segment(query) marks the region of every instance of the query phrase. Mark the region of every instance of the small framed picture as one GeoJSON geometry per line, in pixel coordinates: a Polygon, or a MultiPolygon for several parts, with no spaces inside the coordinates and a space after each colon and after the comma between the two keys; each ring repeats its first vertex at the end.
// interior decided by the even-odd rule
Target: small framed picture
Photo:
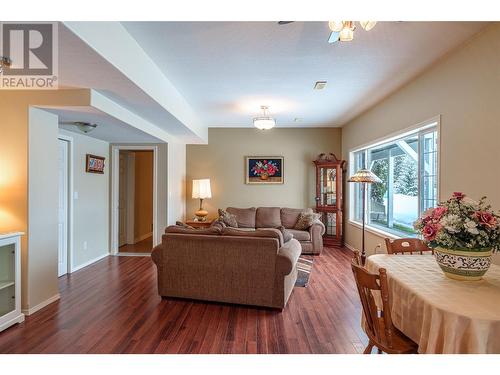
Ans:
{"type": "Polygon", "coordinates": [[[268,157],[246,156],[246,175],[245,184],[284,184],[284,158],[281,156],[270,156],[268,157]]]}
{"type": "Polygon", "coordinates": [[[86,172],[89,173],[93,173],[104,174],[105,158],[103,157],[98,156],[90,154],[86,154],[86,172]]]}

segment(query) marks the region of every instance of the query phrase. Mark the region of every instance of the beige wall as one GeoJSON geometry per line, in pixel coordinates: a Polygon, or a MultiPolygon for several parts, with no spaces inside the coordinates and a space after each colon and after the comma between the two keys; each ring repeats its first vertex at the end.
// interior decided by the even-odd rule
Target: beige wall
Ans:
{"type": "Polygon", "coordinates": [[[246,207],[255,206],[264,206],[311,207],[315,205],[315,170],[312,162],[321,152],[333,152],[340,157],[341,151],[341,130],[336,128],[315,128],[305,129],[277,128],[267,131],[245,128],[210,128],[208,145],[187,145],[186,192],[187,217],[192,219],[194,212],[198,209],[199,201],[191,198],[192,179],[211,178],[212,198],[205,201],[204,206],[209,212],[209,217],[217,216],[217,208],[224,208],[228,206],[246,207]],[[284,185],[245,185],[245,156],[284,156],[284,185]]]}
{"type": "Polygon", "coordinates": [[[73,156],[73,163],[71,167],[73,171],[73,189],[79,199],[73,199],[73,249],[72,268],[76,268],[86,264],[109,253],[109,169],[110,162],[109,143],[84,135],[59,129],[59,134],[65,135],[72,138],[73,156]],[[87,153],[105,157],[105,163],[104,174],[87,173],[85,170],[87,153]]]}
{"type": "MultiPolygon", "coordinates": [[[[41,293],[35,292],[28,294],[28,239],[28,135],[29,123],[28,118],[30,106],[47,105],[65,105],[69,106],[88,105],[89,101],[89,90],[17,91],[1,90],[0,95],[0,112],[2,116],[0,124],[0,232],[13,231],[22,231],[26,233],[22,238],[22,305],[23,309],[35,306],[44,301],[44,297],[52,293],[56,279],[47,285],[46,289],[41,293]]],[[[29,282],[36,283],[36,279],[32,277],[29,282]]]]}
{"type": "MultiPolygon", "coordinates": [[[[500,76],[500,23],[495,23],[470,40],[466,44],[447,56],[410,83],[359,117],[344,126],[342,135],[343,153],[344,158],[348,159],[349,150],[413,125],[437,115],[441,115],[440,164],[440,198],[445,199],[454,191],[462,191],[476,199],[487,194],[495,209],[500,209],[500,111],[499,98],[500,76]]],[[[359,248],[361,240],[360,230],[352,225],[346,225],[346,243],[359,248]]],[[[383,237],[367,233],[367,251],[371,253],[377,245],[383,243],[383,237]]]]}
{"type": "Polygon", "coordinates": [[[153,151],[134,151],[135,157],[135,196],[134,200],[135,204],[134,211],[134,233],[135,241],[139,241],[152,233],[153,215],[153,151]]]}

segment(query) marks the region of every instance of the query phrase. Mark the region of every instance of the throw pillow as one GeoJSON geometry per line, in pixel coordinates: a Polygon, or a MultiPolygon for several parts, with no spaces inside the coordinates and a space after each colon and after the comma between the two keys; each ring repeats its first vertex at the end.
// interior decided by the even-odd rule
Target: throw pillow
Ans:
{"type": "Polygon", "coordinates": [[[317,213],[310,213],[302,212],[300,214],[296,224],[295,225],[294,229],[301,230],[306,230],[312,226],[314,222],[320,220],[321,216],[321,214],[317,213]]]}
{"type": "Polygon", "coordinates": [[[293,239],[293,234],[287,230],[284,226],[280,226],[276,228],[281,231],[281,232],[283,236],[284,243],[286,243],[292,239],[293,239]]]}
{"type": "Polygon", "coordinates": [[[226,227],[226,224],[218,219],[216,220],[215,220],[211,223],[210,227],[216,227],[221,229],[221,230],[226,227]]]}
{"type": "Polygon", "coordinates": [[[220,209],[218,210],[219,216],[219,221],[223,222],[225,224],[230,227],[237,228],[238,226],[237,219],[236,221],[236,216],[227,212],[227,211],[220,209]]]}
{"type": "Polygon", "coordinates": [[[179,226],[185,228],[191,229],[195,229],[194,227],[180,221],[176,221],[176,226],[179,226]]]}

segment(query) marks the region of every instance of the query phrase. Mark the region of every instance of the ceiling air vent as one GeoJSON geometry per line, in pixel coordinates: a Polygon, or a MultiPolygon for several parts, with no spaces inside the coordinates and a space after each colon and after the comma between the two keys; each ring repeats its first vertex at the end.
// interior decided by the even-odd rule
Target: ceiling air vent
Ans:
{"type": "Polygon", "coordinates": [[[325,88],[327,83],[327,81],[317,81],[314,86],[314,89],[317,90],[321,90],[325,88]]]}

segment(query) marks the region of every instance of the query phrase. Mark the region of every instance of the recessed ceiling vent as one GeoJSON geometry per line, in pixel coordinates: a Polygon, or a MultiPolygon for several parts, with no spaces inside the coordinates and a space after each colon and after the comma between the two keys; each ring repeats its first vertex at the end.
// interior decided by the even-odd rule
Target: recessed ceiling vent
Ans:
{"type": "Polygon", "coordinates": [[[317,81],[314,86],[314,89],[317,90],[321,90],[325,88],[327,83],[327,81],[317,81]]]}

